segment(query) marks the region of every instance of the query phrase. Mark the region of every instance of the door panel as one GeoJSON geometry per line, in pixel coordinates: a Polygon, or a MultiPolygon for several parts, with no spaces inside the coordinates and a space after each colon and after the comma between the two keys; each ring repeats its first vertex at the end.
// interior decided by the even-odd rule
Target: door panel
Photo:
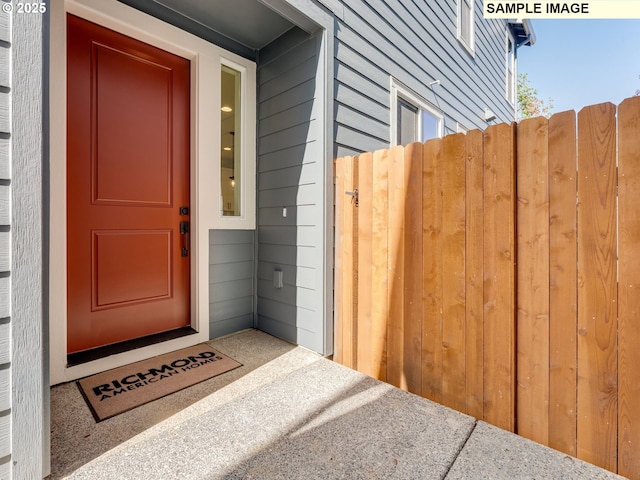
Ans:
{"type": "Polygon", "coordinates": [[[93,232],[94,237],[92,257],[92,285],[93,311],[140,302],[171,298],[171,230],[164,231],[109,231],[93,232]]]}
{"type": "Polygon", "coordinates": [[[171,202],[171,130],[172,70],[119,50],[93,44],[91,77],[93,81],[92,104],[95,114],[92,123],[92,135],[96,140],[92,154],[92,172],[93,198],[96,203],[146,204],[160,206],[169,206],[171,202]]]}
{"type": "Polygon", "coordinates": [[[68,15],[67,126],[67,218],[68,352],[72,353],[190,325],[190,258],[181,254],[187,238],[180,233],[180,222],[189,221],[188,216],[180,216],[180,207],[189,207],[189,153],[190,149],[189,102],[190,64],[187,60],[76,17],[68,15]]]}

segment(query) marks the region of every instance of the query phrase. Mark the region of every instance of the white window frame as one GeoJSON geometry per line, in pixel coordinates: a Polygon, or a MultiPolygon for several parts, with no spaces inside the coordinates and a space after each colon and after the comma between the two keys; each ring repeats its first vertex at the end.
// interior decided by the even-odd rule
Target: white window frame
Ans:
{"type": "Polygon", "coordinates": [[[470,25],[469,26],[469,39],[465,39],[463,36],[462,21],[462,11],[464,0],[457,0],[457,31],[456,38],[460,43],[468,52],[471,56],[475,56],[475,0],[469,0],[470,5],[469,18],[470,25]]]}
{"type": "Polygon", "coordinates": [[[422,111],[426,112],[432,115],[438,119],[438,133],[437,138],[442,138],[444,130],[444,116],[442,112],[421,96],[392,77],[391,80],[391,113],[390,125],[391,127],[391,146],[397,145],[397,129],[398,125],[397,106],[399,98],[408,103],[414,106],[418,109],[418,119],[416,126],[415,138],[422,142],[426,141],[422,137],[422,111]]]}
{"type": "Polygon", "coordinates": [[[515,39],[509,28],[507,26],[505,40],[505,57],[506,61],[505,68],[505,97],[511,105],[515,106],[517,95],[517,76],[516,51],[515,39]],[[511,98],[509,94],[509,74],[510,70],[512,75],[511,82],[511,98]],[[512,48],[511,52],[509,52],[509,42],[511,42],[512,48]]]}
{"type": "MultiPolygon", "coordinates": [[[[216,157],[216,172],[217,178],[213,180],[219,191],[215,208],[216,214],[213,229],[222,229],[254,230],[256,225],[256,81],[256,74],[255,63],[248,60],[244,61],[237,57],[232,60],[223,53],[220,57],[220,69],[225,66],[240,72],[240,122],[241,132],[239,144],[240,158],[240,180],[235,186],[239,189],[240,215],[230,216],[224,216],[223,211],[221,157],[220,148],[216,157]]],[[[218,104],[216,110],[219,114],[222,105],[218,104]]],[[[219,137],[222,132],[218,131],[216,133],[219,137]]],[[[216,91],[220,91],[219,83],[216,91]]],[[[219,95],[216,102],[220,103],[219,95]]]]}

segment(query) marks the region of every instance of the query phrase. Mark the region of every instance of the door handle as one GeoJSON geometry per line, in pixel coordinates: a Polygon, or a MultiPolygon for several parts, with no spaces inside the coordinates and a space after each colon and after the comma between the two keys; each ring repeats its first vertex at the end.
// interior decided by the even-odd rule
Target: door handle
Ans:
{"type": "Polygon", "coordinates": [[[189,253],[189,221],[181,221],[180,224],[180,233],[182,237],[183,241],[183,245],[181,249],[181,257],[187,257],[189,253]]]}

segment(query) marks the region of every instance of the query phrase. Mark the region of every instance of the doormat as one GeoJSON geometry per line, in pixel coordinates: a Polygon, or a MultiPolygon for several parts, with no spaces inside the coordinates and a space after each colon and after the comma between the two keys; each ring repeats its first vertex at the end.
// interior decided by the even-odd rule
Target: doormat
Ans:
{"type": "Polygon", "coordinates": [[[101,421],[155,400],[236,368],[243,365],[238,362],[215,350],[205,343],[194,346],[114,369],[76,381],[97,422],[101,421]]]}

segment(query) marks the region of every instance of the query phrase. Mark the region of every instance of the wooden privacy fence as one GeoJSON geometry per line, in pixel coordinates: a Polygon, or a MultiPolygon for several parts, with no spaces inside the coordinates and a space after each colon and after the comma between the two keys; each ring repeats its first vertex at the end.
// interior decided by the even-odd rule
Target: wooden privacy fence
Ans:
{"type": "Polygon", "coordinates": [[[336,361],[362,372],[633,479],[640,479],[640,96],[616,106],[609,103],[587,107],[578,114],[567,112],[510,125],[504,124],[408,146],[336,159],[336,361]]]}

